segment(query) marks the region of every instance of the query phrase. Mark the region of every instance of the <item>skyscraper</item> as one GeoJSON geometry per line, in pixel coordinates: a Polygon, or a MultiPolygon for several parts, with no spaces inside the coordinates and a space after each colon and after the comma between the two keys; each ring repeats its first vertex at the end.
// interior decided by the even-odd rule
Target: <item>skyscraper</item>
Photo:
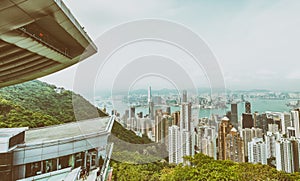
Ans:
{"type": "Polygon", "coordinates": [[[149,113],[149,118],[152,120],[154,120],[154,103],[152,99],[151,85],[150,87],[149,85],[148,90],[148,99],[149,113]]]}
{"type": "Polygon", "coordinates": [[[180,129],[181,131],[185,130],[186,131],[190,131],[191,129],[192,113],[191,107],[191,103],[182,103],[181,107],[180,116],[180,129]]]}
{"type": "Polygon", "coordinates": [[[156,110],[155,117],[155,131],[154,129],[155,135],[155,142],[161,142],[162,138],[162,123],[163,125],[162,120],[163,116],[162,114],[162,110],[158,109],[160,110],[156,110]]]}
{"type": "Polygon", "coordinates": [[[169,159],[169,163],[176,163],[176,164],[184,162],[183,161],[183,160],[181,152],[181,139],[179,127],[175,125],[171,125],[173,126],[169,127],[168,134],[168,143],[169,159]]]}
{"type": "Polygon", "coordinates": [[[291,142],[287,139],[281,139],[280,141],[276,142],[276,169],[281,171],[281,170],[286,172],[289,173],[294,173],[292,165],[293,161],[293,153],[291,148],[291,142]]]}
{"type": "Polygon", "coordinates": [[[245,159],[247,162],[248,158],[248,143],[252,141],[252,139],[256,137],[257,138],[262,138],[263,134],[262,136],[262,129],[258,128],[245,128],[241,130],[241,136],[244,142],[245,154],[246,159],[245,159]]]}
{"type": "Polygon", "coordinates": [[[291,111],[292,125],[295,129],[295,134],[296,138],[300,138],[300,129],[299,114],[299,109],[295,109],[294,111],[291,111]]]}
{"type": "Polygon", "coordinates": [[[166,144],[167,142],[168,128],[169,127],[168,123],[168,119],[167,117],[163,115],[163,113],[161,109],[157,110],[156,109],[155,120],[155,142],[159,143],[163,143],[166,144]]]}
{"type": "Polygon", "coordinates": [[[254,123],[253,118],[251,113],[243,113],[242,116],[242,121],[241,119],[242,125],[242,129],[246,128],[250,128],[254,127],[254,123]]]}
{"type": "Polygon", "coordinates": [[[245,113],[251,113],[251,103],[247,101],[245,103],[245,113]]]}
{"type": "Polygon", "coordinates": [[[226,117],[223,117],[219,126],[218,133],[218,159],[221,160],[225,160],[226,158],[226,152],[227,148],[226,141],[226,137],[227,135],[233,127],[230,122],[230,120],[226,117]]]}
{"type": "Polygon", "coordinates": [[[166,109],[166,113],[169,115],[171,115],[171,107],[168,106],[166,109]]]}
{"type": "Polygon", "coordinates": [[[180,124],[180,111],[177,111],[173,113],[172,116],[173,116],[173,120],[172,125],[177,125],[179,128],[180,124]]]}
{"type": "Polygon", "coordinates": [[[197,138],[196,145],[198,149],[197,151],[204,154],[214,158],[215,159],[217,159],[216,139],[216,135],[215,128],[211,126],[201,126],[197,128],[197,138]]]}
{"type": "Polygon", "coordinates": [[[149,86],[148,89],[148,102],[149,104],[152,100],[151,86],[149,86]]]}
{"type": "Polygon", "coordinates": [[[232,103],[231,106],[231,117],[230,118],[231,122],[234,126],[235,127],[237,128],[238,126],[238,113],[237,104],[236,103],[232,103]]]}
{"type": "Polygon", "coordinates": [[[265,143],[264,143],[262,138],[253,138],[251,142],[248,143],[248,162],[252,163],[256,163],[267,164],[267,147],[265,143]]]}
{"type": "Polygon", "coordinates": [[[276,139],[275,134],[274,134],[270,132],[266,132],[268,133],[264,135],[264,137],[267,149],[267,158],[275,157],[276,155],[276,146],[275,148],[276,143],[276,139]]]}
{"type": "Polygon", "coordinates": [[[182,103],[184,103],[188,102],[187,99],[187,91],[185,90],[183,90],[182,103]]]}
{"type": "Polygon", "coordinates": [[[225,139],[226,145],[225,156],[225,160],[231,160],[235,162],[245,162],[245,156],[244,143],[237,130],[233,127],[227,135],[225,139]]]}

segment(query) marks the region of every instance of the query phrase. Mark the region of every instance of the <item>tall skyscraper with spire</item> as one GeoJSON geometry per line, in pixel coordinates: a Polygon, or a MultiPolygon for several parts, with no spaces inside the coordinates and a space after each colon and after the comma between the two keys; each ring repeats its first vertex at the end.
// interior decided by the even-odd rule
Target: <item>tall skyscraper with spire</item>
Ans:
{"type": "Polygon", "coordinates": [[[186,103],[187,101],[187,90],[183,90],[182,102],[181,100],[182,103],[186,103]]]}
{"type": "Polygon", "coordinates": [[[149,86],[148,89],[148,99],[149,113],[150,120],[154,120],[154,104],[152,100],[151,86],[149,86]]]}
{"type": "Polygon", "coordinates": [[[152,100],[152,95],[151,90],[151,86],[149,86],[148,89],[148,105],[152,100]]]}

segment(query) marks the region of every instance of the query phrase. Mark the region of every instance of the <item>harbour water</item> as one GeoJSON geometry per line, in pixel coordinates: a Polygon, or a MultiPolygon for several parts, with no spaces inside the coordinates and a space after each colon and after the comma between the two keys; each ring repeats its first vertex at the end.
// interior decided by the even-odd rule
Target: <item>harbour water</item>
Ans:
{"type": "MultiPolygon", "coordinates": [[[[279,100],[267,99],[248,99],[248,100],[251,104],[251,109],[252,113],[256,112],[261,113],[268,111],[277,112],[290,112],[291,108],[286,105],[288,103],[294,100],[290,99],[279,100]]],[[[199,109],[199,118],[208,117],[212,114],[216,114],[220,116],[221,116],[225,115],[227,111],[230,111],[230,104],[227,104],[227,108],[225,109],[199,109]]],[[[122,116],[125,112],[126,109],[129,109],[129,106],[121,101],[113,101],[111,105],[106,107],[108,113],[111,113],[111,110],[114,109],[118,111],[121,115],[122,116]]],[[[145,107],[141,106],[142,107],[136,107],[136,113],[141,112],[143,112],[143,116],[144,115],[148,114],[148,107],[144,106],[145,107]]],[[[245,113],[244,102],[240,102],[242,103],[238,103],[238,112],[239,118],[244,111],[245,113]]],[[[180,110],[180,107],[171,106],[171,113],[180,110]]],[[[155,109],[161,109],[165,110],[166,106],[160,107],[155,106],[155,109]]],[[[100,107],[102,106],[98,104],[99,108],[100,107]]]]}

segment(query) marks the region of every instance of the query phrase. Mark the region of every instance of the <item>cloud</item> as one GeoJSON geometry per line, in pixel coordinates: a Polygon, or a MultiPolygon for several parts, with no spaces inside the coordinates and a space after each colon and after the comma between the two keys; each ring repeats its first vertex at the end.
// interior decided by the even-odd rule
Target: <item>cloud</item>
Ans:
{"type": "Polygon", "coordinates": [[[288,79],[289,79],[296,80],[294,79],[299,80],[300,78],[300,72],[298,71],[295,71],[288,73],[289,74],[285,77],[288,79]]]}
{"type": "MultiPolygon", "coordinates": [[[[237,1],[233,0],[223,1],[204,1],[154,0],[150,1],[142,0],[131,0],[125,1],[109,0],[66,1],[65,2],[75,16],[84,27],[90,36],[95,39],[103,32],[119,24],[133,20],[148,18],[158,18],[167,19],[184,24],[200,35],[209,45],[218,58],[221,67],[224,73],[226,84],[229,88],[242,87],[246,88],[257,87],[264,87],[268,86],[280,89],[288,89],[291,87],[300,89],[300,84],[294,84],[293,80],[300,80],[300,75],[297,71],[291,72],[297,64],[300,57],[299,51],[300,43],[300,1],[296,0],[282,1],[275,0],[257,1],[237,1]]],[[[47,81],[56,82],[60,85],[68,84],[69,75],[66,79],[62,78],[64,73],[59,74],[54,74],[47,78],[47,81]]]]}

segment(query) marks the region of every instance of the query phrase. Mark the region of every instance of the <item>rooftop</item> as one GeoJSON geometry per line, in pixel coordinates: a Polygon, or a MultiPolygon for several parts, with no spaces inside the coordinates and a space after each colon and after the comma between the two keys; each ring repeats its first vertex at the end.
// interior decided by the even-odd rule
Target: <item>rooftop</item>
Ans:
{"type": "Polygon", "coordinates": [[[5,142],[7,141],[12,137],[26,130],[28,130],[28,127],[22,127],[18,128],[0,128],[0,143],[4,141],[5,142]]]}
{"type": "Polygon", "coordinates": [[[97,133],[106,132],[110,132],[109,127],[110,127],[112,123],[111,119],[114,119],[111,117],[105,117],[101,118],[98,118],[75,122],[58,125],[35,129],[31,129],[25,132],[25,142],[26,144],[37,143],[48,142],[67,139],[76,137],[80,136],[84,136],[97,133]]]}

